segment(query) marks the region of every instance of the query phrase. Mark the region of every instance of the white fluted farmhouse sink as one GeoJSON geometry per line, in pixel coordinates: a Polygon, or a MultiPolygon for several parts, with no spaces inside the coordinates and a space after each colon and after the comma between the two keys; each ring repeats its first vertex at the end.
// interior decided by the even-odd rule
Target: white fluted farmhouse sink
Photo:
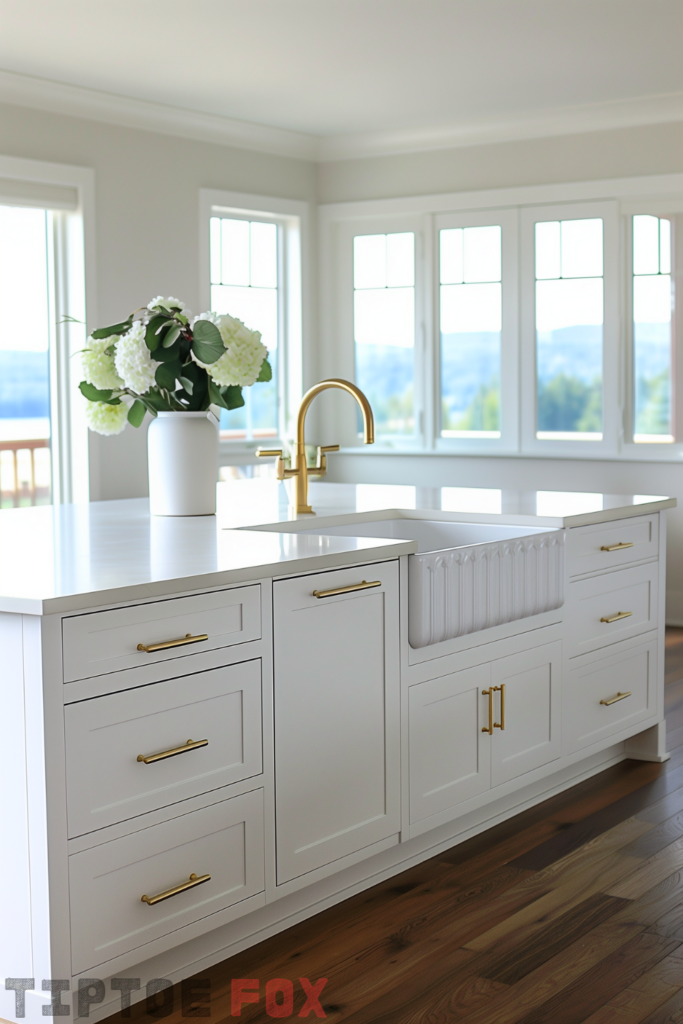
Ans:
{"type": "Polygon", "coordinates": [[[564,530],[537,527],[445,522],[407,518],[392,518],[367,522],[352,522],[300,531],[305,533],[355,537],[374,537],[417,540],[418,552],[409,556],[409,640],[412,647],[419,648],[560,607],[564,599],[564,530]]]}

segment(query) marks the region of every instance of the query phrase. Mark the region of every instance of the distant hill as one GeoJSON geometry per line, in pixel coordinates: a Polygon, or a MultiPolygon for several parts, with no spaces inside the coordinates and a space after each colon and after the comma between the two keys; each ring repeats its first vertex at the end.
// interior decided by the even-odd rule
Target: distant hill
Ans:
{"type": "Polygon", "coordinates": [[[49,416],[49,365],[47,352],[24,352],[9,350],[0,350],[0,418],[43,418],[49,416]]]}

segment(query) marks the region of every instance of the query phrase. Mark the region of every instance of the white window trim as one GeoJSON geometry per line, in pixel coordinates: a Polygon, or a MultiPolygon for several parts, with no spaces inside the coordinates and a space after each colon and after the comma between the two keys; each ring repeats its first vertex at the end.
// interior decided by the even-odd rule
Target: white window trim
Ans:
{"type": "Polygon", "coordinates": [[[93,169],[6,156],[0,156],[0,194],[3,179],[47,186],[65,186],[77,190],[77,209],[60,209],[59,201],[53,204],[8,197],[1,200],[3,204],[43,206],[60,210],[52,216],[52,244],[49,248],[55,286],[50,297],[50,371],[52,479],[53,503],[88,502],[92,491],[98,494],[97,479],[91,480],[90,463],[98,464],[89,454],[92,449],[85,418],[85,403],[78,389],[80,365],[76,355],[82,348],[88,332],[97,321],[95,255],[95,177],[93,169]],[[59,323],[68,314],[82,323],[59,323]]]}
{"type": "MultiPolygon", "coordinates": [[[[199,243],[200,303],[202,310],[210,309],[211,282],[210,273],[210,220],[213,215],[235,214],[241,218],[276,219],[283,227],[283,278],[281,350],[278,354],[278,387],[280,396],[279,439],[268,439],[268,446],[283,444],[294,436],[296,415],[304,387],[303,367],[309,364],[308,326],[310,322],[310,313],[307,303],[311,294],[309,244],[310,219],[309,204],[305,202],[224,190],[200,189],[199,243]]],[[[221,463],[253,463],[255,450],[262,445],[262,441],[241,441],[221,440],[221,463]]]]}
{"type": "Polygon", "coordinates": [[[519,217],[516,209],[504,209],[496,211],[486,211],[439,214],[434,217],[434,240],[433,257],[434,277],[433,300],[435,310],[432,352],[435,385],[431,395],[432,401],[431,418],[435,427],[435,450],[450,454],[490,454],[503,455],[513,453],[519,450],[519,287],[519,217]],[[477,438],[444,438],[439,436],[438,430],[441,395],[440,372],[440,336],[439,231],[444,228],[485,226],[500,225],[502,230],[502,295],[501,370],[501,437],[485,439],[477,438]]]}
{"type": "MultiPolygon", "coordinates": [[[[426,382],[425,393],[432,408],[426,410],[423,444],[419,452],[432,455],[464,455],[550,458],[615,459],[634,461],[678,462],[683,458],[683,443],[628,443],[625,424],[629,418],[626,364],[631,353],[626,348],[630,327],[626,290],[622,284],[627,273],[624,238],[624,218],[635,213],[671,213],[683,211],[683,174],[661,175],[517,187],[384,199],[322,204],[318,207],[320,290],[320,310],[321,366],[328,366],[340,358],[335,355],[336,333],[333,322],[339,311],[336,253],[338,232],[345,222],[423,216],[426,223],[443,214],[498,213],[506,207],[517,208],[601,202],[616,204],[619,236],[618,279],[616,286],[618,309],[618,355],[615,372],[610,371],[610,386],[615,388],[618,411],[614,408],[614,395],[610,399],[613,421],[605,424],[611,447],[605,442],[570,442],[572,451],[555,442],[541,441],[539,447],[522,443],[521,435],[517,449],[495,450],[490,441],[477,441],[475,449],[455,438],[447,448],[434,437],[436,388],[434,368],[426,382]]],[[[435,312],[439,309],[433,295],[436,281],[435,241],[425,245],[425,293],[431,297],[426,302],[435,312]]],[[[343,451],[371,457],[387,453],[386,446],[356,446],[347,439],[343,451]]],[[[415,454],[415,447],[391,447],[394,454],[415,454]]],[[[432,364],[439,357],[432,343],[432,364]]],[[[432,339],[436,337],[437,327],[432,324],[430,332],[432,339]]],[[[424,310],[426,324],[432,310],[424,310]]]]}

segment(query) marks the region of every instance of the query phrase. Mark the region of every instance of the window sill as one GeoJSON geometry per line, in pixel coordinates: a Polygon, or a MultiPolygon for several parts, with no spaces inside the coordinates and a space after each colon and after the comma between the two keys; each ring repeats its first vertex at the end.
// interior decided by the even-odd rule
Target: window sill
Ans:
{"type": "Polygon", "coordinates": [[[383,447],[377,443],[371,446],[342,447],[338,454],[376,458],[382,456],[413,456],[441,458],[512,459],[621,462],[648,462],[683,463],[683,444],[668,446],[666,451],[663,445],[655,443],[651,445],[641,444],[624,446],[619,453],[568,452],[503,450],[487,451],[483,449],[475,451],[471,450],[444,449],[383,447]]]}

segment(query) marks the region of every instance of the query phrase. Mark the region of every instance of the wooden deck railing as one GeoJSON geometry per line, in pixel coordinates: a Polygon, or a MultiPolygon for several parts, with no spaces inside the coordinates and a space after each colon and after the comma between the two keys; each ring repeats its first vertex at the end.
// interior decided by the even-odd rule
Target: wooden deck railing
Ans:
{"type": "Polygon", "coordinates": [[[42,504],[50,501],[50,474],[49,470],[50,448],[50,440],[42,439],[0,441],[0,506],[5,507],[17,507],[21,505],[29,505],[42,504]],[[47,466],[40,467],[42,471],[39,475],[42,479],[38,479],[36,471],[36,450],[47,449],[47,466]]]}

